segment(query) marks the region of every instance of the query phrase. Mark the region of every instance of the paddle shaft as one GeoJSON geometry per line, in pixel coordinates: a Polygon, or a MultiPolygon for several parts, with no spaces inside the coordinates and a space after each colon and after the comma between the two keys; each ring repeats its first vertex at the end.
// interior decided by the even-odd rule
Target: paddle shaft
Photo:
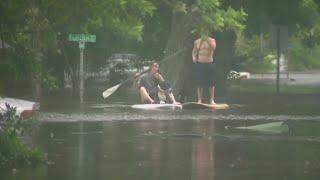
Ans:
{"type": "Polygon", "coordinates": [[[145,70],[138,74],[130,78],[129,78],[126,80],[110,88],[109,88],[102,93],[103,98],[105,99],[111,95],[121,86],[127,83],[135,78],[136,78],[149,71],[149,67],[147,70],[145,70]]]}
{"type": "Polygon", "coordinates": [[[144,74],[150,70],[150,68],[147,69],[143,71],[138,74],[137,74],[132,77],[131,77],[123,82],[119,84],[122,84],[120,86],[127,83],[128,82],[134,79],[135,78],[136,78],[144,74]]]}

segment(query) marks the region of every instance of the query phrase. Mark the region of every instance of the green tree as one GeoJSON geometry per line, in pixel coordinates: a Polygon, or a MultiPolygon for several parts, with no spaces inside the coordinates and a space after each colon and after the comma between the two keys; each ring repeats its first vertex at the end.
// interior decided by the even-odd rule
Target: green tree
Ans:
{"type": "Polygon", "coordinates": [[[6,74],[12,74],[14,81],[19,81],[26,79],[33,79],[31,84],[38,97],[41,92],[41,86],[43,83],[48,84],[48,79],[55,81],[55,78],[48,78],[50,72],[57,68],[64,69],[65,64],[74,74],[75,78],[77,61],[74,61],[73,55],[76,50],[66,39],[68,33],[94,33],[99,30],[104,29],[126,37],[141,40],[143,29],[142,17],[152,15],[155,8],[152,3],[146,0],[138,0],[134,1],[126,0],[110,0],[104,1],[100,0],[90,1],[85,0],[77,1],[67,0],[69,1],[51,1],[49,0],[24,2],[26,1],[13,1],[5,0],[0,2],[1,17],[0,20],[0,28],[1,39],[12,47],[9,55],[2,54],[3,60],[0,65],[2,69],[7,69],[6,74]],[[65,60],[53,67],[45,66],[54,64],[48,61],[54,60],[47,56],[63,58],[65,60]]]}
{"type": "MultiPolygon", "coordinates": [[[[304,51],[306,55],[308,51],[311,52],[313,48],[316,48],[319,41],[319,20],[320,16],[319,11],[319,1],[313,0],[285,0],[281,1],[271,0],[261,0],[257,1],[253,0],[246,0],[243,5],[244,9],[248,14],[248,19],[246,25],[247,27],[245,31],[245,38],[238,40],[241,41],[248,40],[245,42],[239,42],[239,44],[250,44],[250,42],[254,41],[256,35],[259,35],[263,37],[267,37],[267,39],[264,38],[264,50],[272,54],[272,51],[268,50],[270,33],[271,25],[280,25],[287,26],[289,31],[289,42],[290,58],[293,60],[290,68],[294,69],[315,68],[317,66],[312,57],[308,54],[307,58],[301,58],[301,51],[304,51]],[[299,48],[295,48],[298,42],[300,43],[299,48]]],[[[242,48],[243,46],[238,46],[237,52],[242,52],[242,58],[245,53],[245,63],[253,64],[252,58],[257,60],[256,65],[262,58],[255,58],[259,55],[258,47],[255,56],[253,51],[249,52],[251,48],[242,48]]],[[[255,44],[259,47],[259,42],[255,44]]],[[[253,71],[259,71],[258,67],[257,69],[253,71]]],[[[260,64],[260,65],[264,66],[264,64],[260,64]]],[[[271,64],[265,64],[268,66],[271,64]]]]}
{"type": "Polygon", "coordinates": [[[218,71],[217,71],[219,86],[221,92],[225,91],[225,81],[230,64],[233,46],[236,35],[240,33],[245,27],[244,22],[246,18],[246,14],[238,3],[234,3],[217,0],[197,0],[195,1],[173,1],[171,5],[173,6],[171,31],[169,37],[166,47],[165,53],[165,57],[167,60],[164,64],[165,72],[167,77],[172,84],[177,94],[181,94],[181,96],[193,96],[195,91],[195,85],[192,80],[194,79],[192,67],[191,52],[194,40],[200,36],[210,35],[216,38],[218,44],[215,56],[218,71]],[[180,55],[176,55],[178,51],[180,55]]]}

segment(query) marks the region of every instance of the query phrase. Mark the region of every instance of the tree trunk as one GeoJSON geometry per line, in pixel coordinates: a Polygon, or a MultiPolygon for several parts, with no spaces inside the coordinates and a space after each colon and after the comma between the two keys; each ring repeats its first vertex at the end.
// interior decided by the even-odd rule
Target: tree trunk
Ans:
{"type": "Polygon", "coordinates": [[[167,43],[165,50],[165,57],[161,63],[161,69],[163,70],[165,77],[170,83],[173,88],[174,93],[177,97],[179,101],[186,101],[189,96],[195,92],[195,85],[194,79],[192,74],[193,70],[192,69],[193,65],[192,60],[191,53],[193,45],[193,40],[194,38],[191,33],[192,29],[192,23],[197,17],[191,14],[173,13],[172,20],[171,31],[167,43]]]}
{"type": "MultiPolygon", "coordinates": [[[[187,15],[175,13],[172,18],[172,23],[170,35],[165,50],[165,57],[161,64],[161,68],[167,80],[171,83],[174,93],[180,101],[196,101],[196,89],[194,71],[194,66],[192,62],[192,50],[194,41],[196,38],[191,34],[192,28],[192,23],[196,20],[197,16],[195,15],[187,14],[187,15]]],[[[216,96],[218,101],[226,101],[227,97],[227,88],[226,84],[227,76],[231,68],[232,62],[234,55],[236,35],[230,31],[226,31],[224,32],[212,34],[212,37],[216,39],[217,43],[217,48],[214,57],[216,64],[215,68],[216,96]]]]}
{"type": "Polygon", "coordinates": [[[35,59],[34,65],[35,63],[35,69],[32,73],[32,77],[33,83],[32,81],[33,87],[32,85],[33,93],[33,99],[36,101],[40,102],[41,98],[42,90],[42,54],[40,52],[36,52],[34,56],[34,61],[35,59]]]}
{"type": "Polygon", "coordinates": [[[216,65],[215,72],[215,79],[216,85],[215,87],[216,91],[216,95],[218,99],[218,101],[222,101],[224,102],[228,100],[227,97],[228,97],[227,90],[227,76],[232,66],[232,61],[234,57],[235,49],[236,34],[234,32],[230,31],[225,31],[220,33],[216,33],[212,36],[216,39],[217,47],[214,57],[216,65]]]}
{"type": "Polygon", "coordinates": [[[43,55],[41,50],[41,46],[40,33],[38,32],[31,34],[31,57],[33,57],[34,60],[32,66],[33,64],[32,73],[31,71],[32,85],[32,95],[34,100],[40,103],[42,91],[42,61],[43,55]]]}

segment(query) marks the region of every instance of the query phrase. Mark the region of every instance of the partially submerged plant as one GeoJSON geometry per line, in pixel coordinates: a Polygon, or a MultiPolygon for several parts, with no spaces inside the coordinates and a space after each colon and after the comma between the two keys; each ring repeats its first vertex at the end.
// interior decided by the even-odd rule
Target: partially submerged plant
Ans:
{"type": "Polygon", "coordinates": [[[5,167],[12,166],[20,166],[24,164],[28,164],[34,165],[40,162],[44,162],[44,154],[40,150],[36,149],[31,149],[21,141],[20,136],[30,133],[33,128],[36,127],[36,119],[32,118],[24,119],[16,115],[16,108],[12,107],[8,104],[6,104],[6,110],[4,113],[0,113],[0,167],[7,166],[5,167]]]}

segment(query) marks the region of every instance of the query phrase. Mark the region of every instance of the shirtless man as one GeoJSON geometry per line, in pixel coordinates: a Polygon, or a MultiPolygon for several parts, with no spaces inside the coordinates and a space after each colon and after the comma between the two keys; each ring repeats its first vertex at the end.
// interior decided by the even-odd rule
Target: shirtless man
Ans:
{"type": "Polygon", "coordinates": [[[142,103],[151,103],[151,104],[160,102],[160,100],[158,96],[159,88],[158,90],[158,85],[165,87],[166,85],[165,92],[166,96],[169,98],[170,102],[174,104],[178,104],[178,102],[176,102],[175,98],[172,92],[171,93],[171,89],[165,81],[163,77],[159,72],[159,64],[155,62],[150,65],[149,71],[141,77],[139,84],[139,90],[142,103]]]}
{"type": "Polygon", "coordinates": [[[214,68],[213,55],[216,48],[216,43],[215,39],[212,38],[207,36],[207,37],[197,39],[194,43],[194,47],[192,51],[192,59],[193,61],[196,65],[196,77],[197,93],[198,103],[202,103],[203,89],[204,88],[209,88],[210,100],[210,104],[215,104],[214,97],[214,68]]]}

